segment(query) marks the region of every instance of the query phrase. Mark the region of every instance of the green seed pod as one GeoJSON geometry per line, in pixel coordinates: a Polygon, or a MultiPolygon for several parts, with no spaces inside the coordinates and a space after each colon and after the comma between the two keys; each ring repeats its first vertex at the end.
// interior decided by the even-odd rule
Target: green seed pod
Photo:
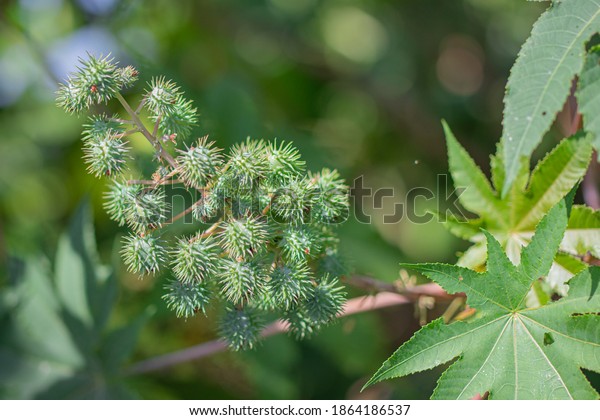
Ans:
{"type": "Polygon", "coordinates": [[[283,230],[279,246],[286,260],[292,262],[296,262],[305,261],[307,258],[318,255],[320,250],[318,238],[316,232],[308,225],[303,225],[296,227],[289,227],[283,230]]]}
{"type": "Polygon", "coordinates": [[[176,138],[180,140],[186,138],[191,132],[193,127],[197,121],[197,109],[193,107],[193,102],[180,97],[174,104],[163,113],[154,115],[150,118],[155,122],[158,122],[160,131],[163,135],[163,139],[169,139],[174,142],[176,138]]]}
{"type": "Polygon", "coordinates": [[[176,159],[180,169],[179,174],[187,184],[195,188],[204,187],[208,181],[215,175],[219,166],[223,163],[223,159],[220,153],[220,149],[213,147],[214,142],[208,142],[206,136],[198,141],[196,145],[191,147],[186,150],[179,150],[179,155],[176,159]]]}
{"type": "Polygon", "coordinates": [[[153,78],[149,84],[150,89],[146,91],[145,100],[145,106],[152,114],[157,116],[168,113],[173,109],[174,105],[181,99],[182,95],[177,85],[172,80],[167,80],[162,76],[157,78],[153,78]]]}
{"type": "Polygon", "coordinates": [[[268,168],[264,151],[266,146],[263,141],[252,140],[248,139],[244,143],[233,146],[229,156],[229,160],[227,164],[226,179],[235,186],[241,188],[256,188],[268,172],[268,168]]]}
{"type": "Polygon", "coordinates": [[[218,269],[219,255],[219,248],[211,237],[207,238],[198,238],[191,241],[185,238],[179,239],[176,246],[171,252],[173,264],[173,271],[178,280],[184,283],[197,283],[202,282],[216,274],[218,269]]]}
{"type": "Polygon", "coordinates": [[[120,90],[121,89],[131,87],[138,79],[139,72],[132,66],[131,65],[116,69],[115,73],[115,77],[120,90]]]}
{"type": "Polygon", "coordinates": [[[125,132],[122,124],[117,121],[118,116],[109,117],[105,114],[100,114],[89,117],[89,122],[83,125],[84,129],[82,133],[82,138],[85,143],[91,140],[104,139],[111,135],[121,135],[125,132]]]}
{"type": "Polygon", "coordinates": [[[297,305],[300,301],[304,299],[311,293],[312,285],[310,278],[310,272],[308,268],[305,264],[300,264],[296,265],[279,265],[274,267],[271,272],[269,277],[268,286],[274,302],[276,302],[278,308],[286,311],[291,309],[297,305]]]}
{"type": "Polygon", "coordinates": [[[296,179],[290,179],[282,186],[272,192],[269,209],[269,215],[271,220],[276,223],[284,225],[286,224],[299,225],[305,222],[305,214],[307,209],[311,204],[310,199],[312,196],[310,192],[312,186],[306,178],[296,179]]]}
{"type": "Polygon", "coordinates": [[[201,311],[205,313],[206,308],[210,300],[211,292],[206,283],[186,283],[175,280],[171,280],[165,287],[167,293],[161,297],[166,301],[167,307],[175,312],[177,317],[189,318],[201,311]]]}
{"type": "Polygon", "coordinates": [[[165,260],[165,250],[160,240],[152,235],[131,235],[125,238],[123,248],[121,253],[129,271],[137,273],[146,274],[157,272],[165,260]]]}
{"type": "Polygon", "coordinates": [[[120,173],[123,169],[128,151],[127,143],[122,140],[122,136],[117,133],[109,131],[104,138],[91,138],[87,140],[83,149],[84,153],[84,159],[88,166],[87,171],[97,177],[114,175],[120,173]]]}
{"type": "Polygon", "coordinates": [[[306,315],[305,310],[301,307],[295,307],[285,312],[283,318],[288,324],[288,330],[291,335],[297,339],[302,340],[311,336],[320,329],[320,325],[316,323],[306,315]]]}
{"type": "Polygon", "coordinates": [[[237,350],[241,350],[252,349],[260,339],[260,333],[263,327],[264,323],[255,310],[251,308],[240,308],[228,307],[220,323],[220,334],[227,342],[232,349],[237,350]]]}
{"type": "Polygon", "coordinates": [[[315,188],[311,193],[311,220],[316,223],[333,224],[341,223],[347,219],[349,212],[349,205],[348,188],[343,179],[341,179],[338,172],[334,170],[324,169],[319,173],[315,174],[309,173],[309,176],[314,184],[315,188]]]}
{"type": "Polygon", "coordinates": [[[281,142],[278,146],[277,141],[266,145],[264,152],[268,169],[267,180],[273,185],[278,187],[291,180],[298,178],[305,168],[305,163],[301,158],[299,151],[293,146],[291,142],[281,142]]]}
{"type": "Polygon", "coordinates": [[[104,207],[107,213],[111,219],[119,223],[120,226],[124,225],[126,221],[127,215],[136,197],[141,190],[141,185],[130,185],[125,181],[114,181],[109,190],[104,196],[105,200],[104,207]]]}
{"type": "Polygon", "coordinates": [[[322,278],[317,286],[313,288],[311,293],[302,304],[302,308],[306,316],[315,324],[325,324],[334,320],[342,311],[345,300],[345,292],[343,292],[343,287],[338,284],[337,279],[329,279],[327,275],[322,278]]]}
{"type": "Polygon", "coordinates": [[[223,224],[223,229],[219,235],[221,247],[234,259],[244,259],[251,258],[259,254],[265,249],[268,233],[267,228],[265,223],[259,219],[255,218],[250,218],[246,219],[231,219],[223,224]]]}
{"type": "Polygon", "coordinates": [[[222,263],[222,268],[219,275],[221,290],[225,299],[233,304],[240,304],[251,299],[265,287],[265,277],[264,269],[260,263],[256,261],[248,261],[224,260],[222,263]]]}
{"type": "Polygon", "coordinates": [[[135,196],[126,212],[126,221],[131,228],[138,232],[143,232],[149,229],[159,227],[166,219],[166,215],[168,208],[163,190],[159,188],[155,189],[143,189],[135,196]]]}

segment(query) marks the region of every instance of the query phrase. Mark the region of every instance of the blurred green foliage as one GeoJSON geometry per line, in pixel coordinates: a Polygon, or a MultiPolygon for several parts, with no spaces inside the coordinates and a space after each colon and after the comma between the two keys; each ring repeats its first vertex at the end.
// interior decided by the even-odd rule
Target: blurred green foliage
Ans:
{"type": "MultiPolygon", "coordinates": [[[[89,195],[96,218],[97,240],[102,261],[109,261],[123,230],[108,220],[101,207],[104,184],[85,173],[79,137],[82,119],[66,115],[53,104],[57,80],[62,80],[84,53],[112,53],[123,63],[136,65],[144,82],[160,73],[180,83],[201,112],[195,135],[207,134],[223,149],[248,137],[292,140],[313,171],[325,166],[338,168],[348,182],[363,174],[365,187],[393,187],[396,196],[384,199],[378,208],[364,200],[365,211],[373,216],[371,225],[351,220],[341,228],[341,250],[354,271],[387,281],[396,280],[400,261],[453,261],[466,244],[453,238],[436,221],[421,226],[407,220],[385,225],[382,218],[415,187],[436,188],[437,174],[448,173],[440,119],[445,117],[474,159],[485,169],[501,130],[502,99],[508,73],[520,46],[545,4],[499,0],[414,1],[370,0],[210,0],[206,1],[60,0],[22,0],[3,3],[0,15],[0,218],[0,255],[2,271],[6,275],[9,257],[35,261],[41,254],[54,258],[60,235],[83,196],[89,195]]],[[[273,337],[253,352],[221,354],[165,371],[130,379],[139,396],[146,398],[424,398],[430,395],[439,372],[428,372],[376,387],[359,396],[358,389],[389,353],[419,327],[410,306],[350,317],[328,328],[311,340],[299,343],[286,336],[273,337]]],[[[213,339],[212,318],[201,317],[185,322],[174,318],[160,299],[165,278],[137,278],[117,263],[118,298],[110,324],[126,324],[153,304],[158,312],[144,328],[134,356],[138,360],[213,339]]],[[[419,214],[434,205],[420,198],[414,205],[419,214]]],[[[0,303],[9,313],[17,309],[5,303],[0,303]]],[[[141,140],[135,147],[151,152],[141,140]]],[[[31,391],[22,397],[44,395],[31,391]]],[[[430,317],[444,309],[436,307],[430,317]]]]}

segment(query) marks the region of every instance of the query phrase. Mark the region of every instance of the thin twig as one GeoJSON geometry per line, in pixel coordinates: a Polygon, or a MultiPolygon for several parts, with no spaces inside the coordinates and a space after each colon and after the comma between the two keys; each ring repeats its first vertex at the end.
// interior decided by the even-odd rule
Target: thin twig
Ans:
{"type": "Polygon", "coordinates": [[[153,137],[156,138],[160,126],[161,118],[162,120],[162,115],[159,115],[155,123],[152,134],[153,137]]]}
{"type": "Polygon", "coordinates": [[[169,225],[175,222],[188,214],[193,210],[194,206],[200,203],[203,199],[204,198],[201,198],[194,203],[183,211],[178,214],[174,216],[168,221],[162,224],[162,226],[169,225]]]}
{"type": "Polygon", "coordinates": [[[138,127],[140,131],[147,139],[158,152],[160,156],[166,160],[174,169],[177,169],[178,167],[177,163],[172,155],[165,150],[157,139],[150,133],[137,114],[119,92],[116,92],[115,96],[119,101],[124,108],[131,117],[133,121],[134,125],[138,127]]]}
{"type": "MultiPolygon", "coordinates": [[[[134,375],[151,372],[164,369],[172,366],[206,357],[224,351],[228,348],[227,343],[221,339],[217,339],[181,350],[152,358],[139,362],[130,367],[125,373],[129,375],[134,375]]],[[[388,292],[381,292],[372,296],[366,296],[354,298],[348,301],[339,317],[345,317],[351,315],[393,306],[405,304],[414,303],[414,297],[388,292]]],[[[288,324],[283,321],[278,320],[265,327],[260,336],[264,338],[286,332],[288,331],[288,324]]],[[[419,291],[422,292],[428,291],[437,297],[445,297],[449,296],[438,285],[431,283],[429,284],[421,285],[419,291]]]]}
{"type": "Polygon", "coordinates": [[[145,95],[140,102],[136,110],[135,109],[135,114],[138,115],[139,115],[143,107],[147,101],[147,97],[145,95]]]}

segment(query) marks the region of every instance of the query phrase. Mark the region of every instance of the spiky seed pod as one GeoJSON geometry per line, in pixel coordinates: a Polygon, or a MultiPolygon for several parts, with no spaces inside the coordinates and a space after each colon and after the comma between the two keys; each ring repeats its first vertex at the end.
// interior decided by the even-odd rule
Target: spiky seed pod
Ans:
{"type": "Polygon", "coordinates": [[[305,170],[305,163],[301,158],[299,151],[293,146],[291,142],[281,142],[278,146],[277,141],[266,145],[264,153],[266,158],[266,162],[268,166],[268,180],[277,187],[290,180],[297,178],[305,170]]]}
{"type": "Polygon", "coordinates": [[[260,253],[265,249],[268,233],[266,225],[262,220],[255,218],[248,218],[246,219],[231,219],[222,225],[222,230],[219,236],[221,246],[233,259],[245,259],[250,258],[260,253]]]}
{"type": "Polygon", "coordinates": [[[71,113],[77,113],[89,108],[93,104],[105,103],[116,95],[120,88],[119,81],[115,74],[117,68],[111,57],[107,56],[103,56],[95,57],[89,54],[86,60],[80,59],[81,65],[76,73],[71,75],[66,85],[60,86],[58,94],[58,104],[71,113]]]}
{"type": "Polygon", "coordinates": [[[176,280],[172,280],[164,286],[167,293],[162,296],[166,303],[169,309],[175,311],[177,317],[189,318],[195,315],[199,312],[206,313],[206,308],[210,302],[211,292],[207,284],[203,283],[187,283],[176,280]]]}
{"type": "Polygon", "coordinates": [[[301,225],[303,226],[289,227],[283,230],[279,244],[279,246],[286,260],[293,262],[303,261],[310,257],[316,256],[319,252],[320,248],[316,233],[309,225],[301,225]]]}
{"type": "Polygon", "coordinates": [[[192,215],[195,219],[204,223],[217,220],[222,216],[225,197],[224,199],[218,192],[214,190],[210,192],[204,192],[202,200],[194,204],[192,210],[192,215]]]}
{"type": "Polygon", "coordinates": [[[306,311],[301,307],[295,307],[285,312],[283,318],[288,324],[288,332],[294,337],[299,340],[305,339],[313,335],[322,326],[319,324],[314,322],[311,318],[306,315],[306,311]]]}
{"type": "Polygon", "coordinates": [[[232,148],[229,156],[229,160],[226,165],[227,169],[225,173],[226,177],[224,179],[234,185],[242,188],[257,187],[261,179],[267,174],[268,170],[265,154],[265,142],[261,141],[247,139],[244,143],[235,145],[232,148]]]}
{"type": "Polygon", "coordinates": [[[129,271],[142,274],[147,274],[156,272],[164,262],[166,253],[162,242],[155,236],[149,234],[147,235],[131,235],[125,238],[123,247],[121,252],[125,263],[126,263],[129,271]]]}
{"type": "Polygon", "coordinates": [[[251,349],[256,345],[260,338],[260,334],[264,325],[263,321],[256,311],[249,307],[241,308],[227,307],[224,315],[220,322],[219,329],[220,334],[227,342],[232,349],[237,350],[244,350],[251,349]]]}
{"type": "Polygon", "coordinates": [[[120,226],[125,225],[127,214],[136,196],[141,190],[141,185],[130,185],[125,181],[119,181],[115,180],[109,188],[109,191],[104,194],[104,208],[111,219],[117,222],[120,226]]]}
{"type": "Polygon", "coordinates": [[[89,92],[86,102],[90,105],[95,104],[104,103],[113,98],[120,88],[118,79],[115,74],[117,67],[112,57],[108,56],[103,56],[95,57],[89,54],[87,60],[80,60],[82,67],[79,68],[78,76],[79,82],[82,86],[84,91],[89,92]]]}
{"type": "Polygon", "coordinates": [[[279,309],[285,310],[289,310],[297,305],[299,301],[305,299],[311,291],[312,285],[310,278],[310,272],[308,268],[305,264],[296,264],[294,265],[279,265],[274,267],[271,272],[269,277],[268,286],[274,301],[279,309]]]}
{"type": "Polygon", "coordinates": [[[330,322],[336,318],[341,312],[346,299],[345,296],[344,288],[338,284],[337,279],[330,279],[326,274],[320,281],[317,286],[313,288],[310,294],[304,302],[302,302],[302,307],[305,314],[314,324],[325,324],[330,322]]]}
{"type": "Polygon", "coordinates": [[[330,275],[334,277],[340,277],[348,274],[345,262],[343,260],[335,249],[327,248],[321,257],[318,261],[316,272],[320,275],[330,275]]]}
{"type": "Polygon", "coordinates": [[[158,227],[165,221],[168,208],[164,192],[160,187],[155,189],[142,189],[133,198],[128,209],[126,211],[126,220],[128,225],[133,229],[139,232],[158,227]]]}
{"type": "Polygon", "coordinates": [[[269,215],[273,222],[280,224],[291,224],[295,225],[302,224],[305,220],[305,211],[310,202],[307,198],[311,196],[310,191],[312,187],[304,177],[300,179],[290,179],[281,187],[277,189],[272,193],[269,209],[269,215]]]}
{"type": "Polygon", "coordinates": [[[186,183],[191,186],[197,188],[205,186],[208,180],[214,176],[223,161],[221,153],[221,149],[214,147],[214,142],[208,142],[207,136],[198,140],[197,144],[184,150],[179,150],[179,155],[176,159],[180,169],[179,173],[186,183]]]}
{"type": "Polygon", "coordinates": [[[159,120],[159,130],[163,135],[163,139],[170,139],[174,142],[175,138],[180,139],[186,138],[191,132],[193,127],[197,122],[197,109],[193,107],[193,102],[180,97],[174,104],[163,113],[154,115],[150,118],[155,122],[159,120]]]}
{"type": "Polygon", "coordinates": [[[122,140],[122,135],[114,132],[109,131],[105,138],[91,138],[86,141],[83,148],[84,154],[84,159],[87,164],[88,172],[97,177],[115,175],[122,171],[129,148],[126,142],[122,140]]]}
{"type": "Polygon", "coordinates": [[[267,281],[264,287],[258,288],[252,298],[248,303],[248,305],[258,310],[265,312],[275,311],[279,309],[280,304],[275,298],[274,294],[272,290],[269,286],[267,281]]]}
{"type": "Polygon", "coordinates": [[[110,135],[122,135],[125,131],[122,124],[116,120],[119,118],[116,115],[111,118],[105,114],[92,115],[88,120],[89,122],[83,125],[82,138],[84,142],[91,140],[103,139],[108,137],[110,135]]]}
{"type": "Polygon", "coordinates": [[[261,210],[259,198],[252,192],[243,191],[239,193],[235,193],[229,197],[230,208],[232,217],[235,218],[243,218],[261,214],[261,210]]]}
{"type": "Polygon", "coordinates": [[[153,78],[149,84],[150,89],[146,91],[145,99],[146,98],[145,106],[152,114],[157,116],[170,112],[178,101],[182,96],[179,88],[172,80],[167,80],[162,76],[157,78],[153,78]]]}
{"type": "Polygon", "coordinates": [[[71,76],[65,84],[60,84],[57,93],[57,105],[70,114],[79,113],[88,108],[87,107],[86,100],[88,94],[82,94],[83,89],[71,76]]]}
{"type": "Polygon", "coordinates": [[[218,269],[219,253],[219,248],[212,238],[198,238],[191,241],[185,238],[179,239],[176,246],[171,252],[171,256],[173,263],[173,271],[178,280],[184,283],[197,283],[202,282],[216,274],[218,269]]]}
{"type": "Polygon", "coordinates": [[[323,169],[320,173],[314,174],[309,172],[309,176],[316,187],[312,193],[312,200],[311,216],[315,222],[329,224],[344,222],[348,215],[349,200],[348,195],[348,188],[343,179],[340,178],[339,173],[335,170],[323,169]]]}
{"type": "Polygon", "coordinates": [[[222,268],[219,275],[221,290],[224,298],[233,304],[240,304],[253,298],[253,296],[259,292],[259,290],[265,287],[265,276],[264,269],[260,263],[256,261],[248,261],[224,260],[222,263],[222,268]]]}
{"type": "Polygon", "coordinates": [[[130,65],[116,69],[115,74],[115,78],[116,78],[119,89],[131,87],[138,79],[139,73],[133,66],[130,65]]]}

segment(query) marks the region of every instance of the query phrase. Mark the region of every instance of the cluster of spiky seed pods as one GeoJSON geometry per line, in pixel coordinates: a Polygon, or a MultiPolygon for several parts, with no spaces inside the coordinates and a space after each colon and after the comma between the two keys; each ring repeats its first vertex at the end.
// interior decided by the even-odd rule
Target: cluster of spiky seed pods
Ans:
{"type": "Polygon", "coordinates": [[[144,275],[167,269],[171,278],[166,285],[164,299],[179,317],[190,317],[205,310],[212,300],[221,301],[224,308],[220,326],[221,334],[234,349],[251,348],[258,341],[265,318],[277,316],[287,321],[291,332],[301,339],[335,319],[342,307],[346,296],[336,277],[341,273],[334,227],[348,217],[348,188],[335,170],[324,169],[317,173],[307,172],[298,150],[290,142],[272,142],[248,139],[225,153],[205,137],[183,147],[196,121],[196,110],[174,83],[161,77],[151,81],[135,111],[119,92],[124,88],[132,86],[139,74],[132,66],[120,67],[110,58],[89,56],[58,91],[58,102],[67,112],[80,113],[116,98],[120,101],[127,114],[124,118],[103,113],[91,116],[83,131],[83,149],[89,172],[97,176],[108,176],[113,180],[106,195],[105,208],[110,218],[131,230],[123,242],[122,256],[129,270],[144,275]],[[154,146],[156,165],[150,180],[131,179],[135,169],[128,141],[132,136],[141,134],[154,146]],[[172,215],[167,187],[180,183],[193,198],[193,203],[180,214],[172,215]],[[184,216],[191,216],[189,235],[175,237],[166,227],[184,216]]]}

